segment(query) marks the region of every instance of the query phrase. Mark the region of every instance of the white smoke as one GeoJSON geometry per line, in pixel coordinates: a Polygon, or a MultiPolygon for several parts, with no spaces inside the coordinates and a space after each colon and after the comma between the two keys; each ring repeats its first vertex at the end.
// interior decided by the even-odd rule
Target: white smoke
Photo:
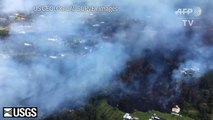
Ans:
{"type": "MultiPolygon", "coordinates": [[[[127,61],[145,56],[147,50],[157,53],[162,54],[166,57],[174,56],[172,51],[179,50],[183,50],[182,61],[177,69],[173,71],[172,79],[177,80],[182,80],[180,72],[184,67],[196,67],[200,72],[195,74],[197,78],[212,69],[212,48],[205,45],[202,40],[202,33],[193,34],[190,40],[183,32],[184,28],[179,18],[174,13],[175,7],[179,2],[166,0],[162,2],[150,1],[130,1],[126,0],[121,2],[110,1],[106,4],[106,1],[99,2],[91,0],[86,2],[88,5],[116,5],[119,11],[115,13],[107,14],[96,16],[96,13],[84,12],[55,12],[39,13],[33,17],[31,25],[33,30],[31,32],[21,35],[16,32],[23,23],[15,23],[11,24],[11,34],[6,41],[1,41],[0,55],[9,56],[0,58],[0,96],[1,100],[0,107],[9,106],[38,106],[40,111],[50,113],[56,109],[62,104],[67,101],[74,101],[73,106],[79,105],[83,104],[87,97],[92,93],[104,88],[113,81],[113,77],[121,72],[125,67],[127,61]],[[122,20],[127,27],[129,25],[124,22],[129,20],[140,21],[131,23],[128,28],[122,28],[115,30],[117,26],[122,26],[122,20]],[[94,27],[108,29],[107,33],[101,33],[104,31],[94,31],[94,27]],[[92,19],[94,24],[86,22],[92,19]],[[108,41],[103,37],[107,37],[111,40],[108,41]],[[104,36],[104,34],[111,34],[111,36],[104,36]],[[32,46],[23,46],[27,44],[32,46]],[[102,27],[100,24],[104,24],[102,27]]],[[[2,0],[1,9],[2,13],[22,12],[28,14],[33,13],[33,7],[41,5],[75,5],[76,1],[70,1],[62,0],[53,2],[49,1],[35,1],[19,0],[15,1],[9,0],[2,0]]],[[[156,69],[157,72],[150,75],[150,83],[154,83],[162,72],[168,66],[160,63],[157,57],[154,56],[150,62],[156,69]]],[[[205,6],[205,2],[201,2],[201,6],[205,6]]],[[[149,88],[152,89],[152,84],[149,88]]]]}

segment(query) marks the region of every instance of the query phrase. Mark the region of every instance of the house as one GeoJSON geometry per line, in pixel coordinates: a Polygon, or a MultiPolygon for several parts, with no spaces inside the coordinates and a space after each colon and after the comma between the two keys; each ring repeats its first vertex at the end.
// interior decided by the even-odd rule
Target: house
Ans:
{"type": "Polygon", "coordinates": [[[161,118],[160,118],[154,113],[152,117],[151,115],[151,118],[148,120],[161,120],[161,118]]]}
{"type": "Polygon", "coordinates": [[[132,117],[129,113],[125,113],[124,117],[123,115],[123,120],[138,120],[140,119],[136,117],[132,117]]]}
{"type": "Polygon", "coordinates": [[[132,115],[131,117],[129,113],[125,113],[124,117],[123,115],[123,120],[133,120],[133,119],[132,115]]]}
{"type": "Polygon", "coordinates": [[[176,106],[172,108],[172,111],[171,113],[172,115],[183,116],[179,114],[181,109],[180,109],[178,105],[176,105],[176,106]]]}

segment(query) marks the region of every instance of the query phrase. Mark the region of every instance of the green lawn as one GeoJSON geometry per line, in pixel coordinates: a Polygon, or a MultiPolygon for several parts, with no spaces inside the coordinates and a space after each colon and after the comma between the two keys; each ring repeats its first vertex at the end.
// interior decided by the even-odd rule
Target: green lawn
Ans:
{"type": "MultiPolygon", "coordinates": [[[[122,120],[122,118],[125,113],[121,111],[116,108],[114,108],[108,104],[107,103],[105,100],[101,100],[103,101],[100,101],[96,108],[96,116],[97,120],[122,120]]],[[[183,116],[185,117],[180,117],[173,115],[172,115],[168,113],[162,113],[157,111],[153,111],[145,112],[136,111],[136,112],[130,114],[134,117],[138,117],[141,120],[148,120],[154,113],[158,116],[164,119],[169,120],[192,120],[191,118],[187,117],[183,116]]]]}

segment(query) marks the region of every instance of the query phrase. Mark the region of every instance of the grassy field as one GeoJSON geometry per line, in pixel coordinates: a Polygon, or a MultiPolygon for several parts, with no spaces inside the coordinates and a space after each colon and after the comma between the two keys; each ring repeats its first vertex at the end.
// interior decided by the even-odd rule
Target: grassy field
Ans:
{"type": "MultiPolygon", "coordinates": [[[[100,100],[95,106],[91,105],[87,106],[87,108],[79,110],[71,111],[65,111],[59,114],[56,114],[44,119],[45,120],[123,120],[123,117],[125,113],[121,111],[117,108],[115,108],[109,105],[106,100],[100,100]]],[[[163,119],[164,120],[193,120],[193,119],[183,116],[185,117],[180,117],[172,115],[168,113],[163,113],[156,111],[143,112],[139,111],[135,111],[134,113],[130,113],[131,115],[131,116],[139,118],[139,120],[149,120],[154,113],[159,117],[163,119]]]]}
{"type": "MultiPolygon", "coordinates": [[[[95,111],[96,112],[96,116],[97,120],[122,120],[122,118],[125,113],[121,111],[116,108],[114,108],[108,104],[107,103],[105,100],[101,100],[98,104],[95,111]]],[[[140,120],[148,120],[154,113],[161,118],[165,119],[166,120],[192,120],[191,118],[183,116],[184,117],[180,117],[173,115],[172,115],[168,113],[162,113],[157,111],[153,111],[145,112],[136,111],[136,112],[130,114],[134,117],[138,117],[139,119],[140,120]]]]}

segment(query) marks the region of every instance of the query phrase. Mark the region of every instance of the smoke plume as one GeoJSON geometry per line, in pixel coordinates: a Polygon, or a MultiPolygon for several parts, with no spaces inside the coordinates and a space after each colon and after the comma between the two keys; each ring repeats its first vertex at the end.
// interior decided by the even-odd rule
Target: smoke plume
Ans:
{"type": "MultiPolygon", "coordinates": [[[[0,99],[1,97],[0,107],[9,106],[37,106],[40,112],[51,113],[63,104],[68,104],[72,107],[84,104],[86,99],[93,93],[105,88],[113,84],[125,91],[125,84],[118,80],[118,76],[128,69],[128,63],[135,60],[146,61],[149,68],[148,74],[145,72],[140,74],[134,73],[135,77],[131,78],[134,82],[129,84],[127,88],[133,91],[138,88],[145,87],[144,91],[139,91],[140,97],[146,94],[150,97],[154,97],[157,87],[174,90],[178,93],[179,88],[170,88],[172,84],[187,81],[195,80],[213,68],[213,58],[212,37],[206,33],[211,32],[208,24],[213,24],[208,21],[212,17],[211,11],[206,11],[204,8],[210,7],[211,1],[202,1],[197,3],[189,2],[182,2],[165,0],[160,2],[152,0],[150,1],[131,1],[125,0],[121,2],[115,1],[99,1],[87,0],[78,2],[74,0],[72,1],[63,0],[57,1],[48,1],[38,0],[34,1],[18,0],[1,0],[1,14],[5,14],[10,15],[19,12],[30,16],[29,21],[19,22],[14,22],[10,24],[10,35],[6,38],[1,38],[0,45],[0,99]],[[200,27],[185,28],[182,24],[181,19],[185,19],[185,16],[179,16],[175,14],[176,8],[191,5],[198,6],[203,8],[203,15],[198,18],[206,22],[200,22],[200,27]],[[116,7],[116,11],[89,11],[85,12],[79,11],[58,11],[40,12],[34,11],[34,8],[40,6],[81,6],[79,5],[100,6],[112,6],[116,7]],[[140,81],[146,80],[146,85],[140,81]],[[192,74],[187,72],[193,71],[192,74]],[[173,61],[175,63],[170,65],[173,61]]],[[[177,94],[162,95],[157,101],[168,101],[177,94]]]]}

